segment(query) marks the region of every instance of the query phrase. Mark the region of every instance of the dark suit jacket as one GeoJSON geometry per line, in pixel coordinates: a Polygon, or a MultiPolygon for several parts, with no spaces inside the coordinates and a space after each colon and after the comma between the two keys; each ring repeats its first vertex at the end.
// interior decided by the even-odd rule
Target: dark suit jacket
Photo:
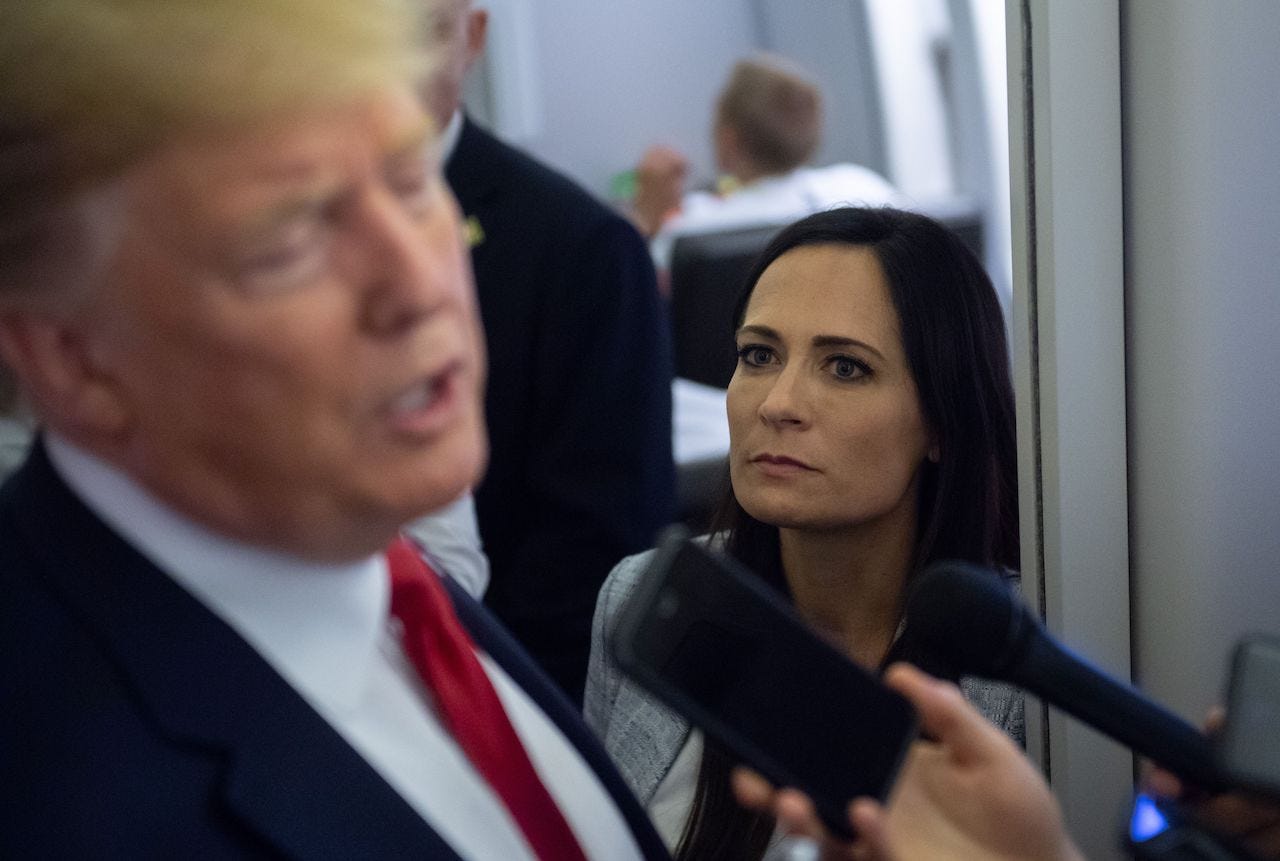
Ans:
{"type": "MultiPolygon", "coordinates": [[[[104,525],[60,480],[38,444],[25,465],[0,491],[0,858],[171,858],[252,857],[343,858],[456,858],[455,854],[388,784],[235,632],[104,525]]],[[[447,580],[459,616],[477,642],[531,695],[601,776],[647,855],[664,858],[661,842],[574,710],[483,609],[447,580]]]]}
{"type": "Polygon", "coordinates": [[[445,174],[478,238],[472,254],[490,361],[486,409],[491,442],[490,467],[476,495],[479,526],[493,576],[485,601],[571,696],[581,703],[595,599],[606,574],[624,556],[647,548],[674,513],[674,472],[671,447],[671,353],[669,328],[647,247],[632,226],[567,179],[498,140],[467,119],[445,174]]]}

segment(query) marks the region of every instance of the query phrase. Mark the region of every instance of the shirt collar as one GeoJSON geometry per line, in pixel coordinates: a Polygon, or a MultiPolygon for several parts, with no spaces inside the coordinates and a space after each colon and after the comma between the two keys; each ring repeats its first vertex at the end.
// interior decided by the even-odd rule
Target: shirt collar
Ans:
{"type": "Polygon", "coordinates": [[[780,174],[774,174],[764,175],[739,185],[726,197],[730,197],[742,193],[758,194],[763,193],[771,193],[776,189],[787,185],[802,175],[802,167],[780,174]]]}
{"type": "Polygon", "coordinates": [[[459,108],[453,114],[441,135],[439,142],[442,164],[447,164],[456,149],[461,133],[463,121],[463,114],[459,108]]]}
{"type": "Polygon", "coordinates": [[[250,545],[217,534],[167,507],[122,471],[52,433],[46,433],[46,447],[55,470],[93,512],[158,567],[232,627],[308,700],[340,712],[354,707],[362,695],[389,609],[389,585],[385,557],[379,555],[348,564],[325,564],[250,545]]]}

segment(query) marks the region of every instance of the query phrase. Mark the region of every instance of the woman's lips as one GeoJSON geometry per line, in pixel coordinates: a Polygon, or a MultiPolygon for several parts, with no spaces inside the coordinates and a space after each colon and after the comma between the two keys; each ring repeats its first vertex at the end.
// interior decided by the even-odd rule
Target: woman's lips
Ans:
{"type": "Polygon", "coordinates": [[[816,471],[814,468],[803,462],[786,456],[765,453],[753,457],[751,461],[760,471],[768,475],[781,476],[786,476],[816,471]]]}

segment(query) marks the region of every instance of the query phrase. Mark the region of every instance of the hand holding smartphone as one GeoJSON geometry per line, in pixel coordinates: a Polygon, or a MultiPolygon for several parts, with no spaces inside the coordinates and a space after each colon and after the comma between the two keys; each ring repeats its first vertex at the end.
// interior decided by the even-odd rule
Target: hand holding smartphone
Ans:
{"type": "Polygon", "coordinates": [[[836,834],[852,838],[846,813],[849,801],[862,795],[884,801],[918,726],[914,710],[906,700],[817,636],[791,607],[740,564],[693,541],[681,530],[668,533],[659,545],[649,570],[619,617],[610,646],[622,670],[776,785],[796,787],[810,796],[825,824],[836,834]]]}

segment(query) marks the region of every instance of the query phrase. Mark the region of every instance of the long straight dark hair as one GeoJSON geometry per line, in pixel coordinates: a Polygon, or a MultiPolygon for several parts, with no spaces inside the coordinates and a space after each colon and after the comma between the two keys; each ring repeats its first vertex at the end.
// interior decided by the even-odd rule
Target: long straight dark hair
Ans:
{"type": "MultiPolygon", "coordinates": [[[[817,245],[843,245],[869,248],[877,257],[898,315],[903,346],[927,426],[935,432],[941,452],[937,464],[927,461],[921,466],[918,531],[914,556],[914,571],[939,558],[957,559],[1013,570],[1019,569],[1014,405],[1003,316],[992,284],[976,257],[955,234],[927,216],[886,208],[841,208],[812,215],[785,228],[772,240],[753,267],[734,310],[735,328],[741,324],[756,283],[771,263],[795,248],[817,245]]],[[[741,809],[731,795],[728,778],[734,759],[709,741],[705,744],[692,810],[675,855],[689,861],[740,861],[762,857],[774,828],[773,818],[741,809]]],[[[778,528],[755,519],[741,507],[729,481],[711,531],[723,538],[725,549],[784,595],[789,595],[782,569],[778,528]]]]}

